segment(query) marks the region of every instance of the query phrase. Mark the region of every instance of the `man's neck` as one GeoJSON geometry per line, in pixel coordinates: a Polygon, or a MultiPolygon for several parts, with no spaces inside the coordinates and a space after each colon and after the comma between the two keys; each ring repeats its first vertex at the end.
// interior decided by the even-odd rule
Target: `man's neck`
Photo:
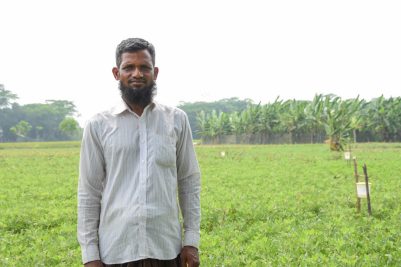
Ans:
{"type": "Polygon", "coordinates": [[[144,108],[138,105],[133,104],[129,104],[130,109],[139,116],[141,116],[143,112],[144,108]]]}
{"type": "Polygon", "coordinates": [[[142,115],[144,110],[150,103],[144,106],[137,104],[131,103],[123,99],[130,109],[132,111],[138,115],[139,116],[141,116],[142,115]]]}

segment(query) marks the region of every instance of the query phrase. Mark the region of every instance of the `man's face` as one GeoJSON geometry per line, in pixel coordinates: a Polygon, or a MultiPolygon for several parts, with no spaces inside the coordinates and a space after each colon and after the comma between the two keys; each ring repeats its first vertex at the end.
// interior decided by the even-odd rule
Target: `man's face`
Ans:
{"type": "Polygon", "coordinates": [[[122,54],[122,59],[120,67],[114,67],[112,71],[115,78],[117,80],[125,87],[130,88],[133,90],[152,86],[157,78],[158,72],[158,68],[153,66],[152,60],[151,56],[147,50],[142,50],[134,52],[127,52],[122,54]]]}

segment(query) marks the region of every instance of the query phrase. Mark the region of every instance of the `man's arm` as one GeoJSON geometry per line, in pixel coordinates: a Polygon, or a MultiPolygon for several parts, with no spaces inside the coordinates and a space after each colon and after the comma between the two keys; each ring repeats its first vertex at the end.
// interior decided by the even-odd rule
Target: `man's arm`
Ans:
{"type": "Polygon", "coordinates": [[[103,187],[102,181],[103,182],[105,175],[103,150],[98,137],[94,123],[93,122],[86,125],[81,146],[80,167],[80,172],[78,188],[78,240],[81,246],[83,263],[89,263],[100,259],[98,239],[98,232],[100,212],[100,204],[103,187]]]}
{"type": "MultiPolygon", "coordinates": [[[[192,255],[196,256],[198,263],[190,266],[198,266],[199,264],[198,251],[200,235],[200,172],[193,144],[191,131],[187,116],[183,113],[182,122],[182,131],[177,144],[177,173],[179,198],[180,206],[184,222],[184,236],[182,254],[182,259],[192,259],[192,255]]],[[[185,264],[191,264],[192,260],[182,263],[185,264]]]]}
{"type": "Polygon", "coordinates": [[[201,264],[200,263],[198,252],[198,249],[194,247],[188,246],[184,246],[181,251],[180,258],[181,256],[181,266],[179,267],[197,267],[201,264]]]}

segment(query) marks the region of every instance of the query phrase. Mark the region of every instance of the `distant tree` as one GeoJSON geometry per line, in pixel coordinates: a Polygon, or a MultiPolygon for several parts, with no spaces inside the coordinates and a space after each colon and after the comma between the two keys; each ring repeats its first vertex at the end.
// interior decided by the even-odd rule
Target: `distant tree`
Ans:
{"type": "Polygon", "coordinates": [[[76,108],[75,104],[71,101],[65,100],[46,100],[46,104],[49,104],[57,113],[61,114],[65,114],[65,116],[71,116],[75,115],[77,111],[76,108]]]}
{"type": "MultiPolygon", "coordinates": [[[[199,127],[197,123],[197,118],[198,114],[203,111],[203,112],[210,113],[215,109],[216,115],[222,112],[229,114],[235,112],[240,112],[244,110],[249,106],[252,105],[252,100],[248,99],[241,100],[235,97],[232,98],[222,99],[217,101],[211,102],[195,102],[191,103],[187,102],[183,102],[178,105],[178,109],[179,108],[185,111],[188,117],[194,138],[198,138],[200,137],[199,133],[204,130],[199,127]]],[[[224,120],[229,119],[224,117],[222,119],[224,120]]]]}
{"type": "Polygon", "coordinates": [[[0,142],[12,142],[20,140],[35,140],[39,141],[46,140],[46,141],[70,139],[74,137],[78,137],[81,130],[78,123],[74,124],[71,119],[67,120],[66,125],[59,129],[61,123],[65,118],[69,118],[77,114],[76,108],[73,102],[66,100],[47,100],[46,103],[40,103],[21,105],[13,101],[19,97],[9,91],[4,89],[4,86],[0,84],[0,142]],[[76,131],[73,130],[73,126],[77,127],[76,131]]]}
{"type": "Polygon", "coordinates": [[[202,137],[208,137],[210,136],[209,133],[210,124],[209,119],[209,114],[207,115],[203,110],[201,111],[200,111],[197,117],[197,130],[196,134],[202,137]]]}
{"type": "Polygon", "coordinates": [[[74,135],[79,129],[80,128],[78,123],[74,118],[70,117],[66,117],[59,125],[59,130],[66,135],[70,137],[73,137],[74,135]]]}
{"type": "Polygon", "coordinates": [[[324,131],[323,121],[324,97],[322,94],[316,94],[311,102],[306,106],[304,111],[305,117],[305,127],[306,127],[310,134],[310,139],[311,143],[314,143],[315,138],[324,131]]]}
{"type": "Polygon", "coordinates": [[[263,106],[262,106],[259,118],[258,128],[258,132],[260,132],[265,140],[267,139],[269,135],[274,134],[272,133],[277,132],[278,129],[277,129],[280,124],[280,114],[283,104],[282,106],[282,101],[277,98],[276,99],[273,103],[271,103],[267,104],[263,106]]]}
{"type": "Polygon", "coordinates": [[[12,101],[18,99],[18,96],[5,89],[3,84],[0,84],[0,109],[9,107],[11,105],[12,101]]]}
{"type": "Polygon", "coordinates": [[[260,103],[257,105],[251,105],[241,113],[241,119],[243,128],[245,133],[249,135],[258,132],[258,127],[260,119],[261,111],[261,107],[260,103]]]}
{"type": "Polygon", "coordinates": [[[42,138],[42,133],[44,129],[44,127],[42,126],[36,126],[35,129],[36,134],[36,138],[37,140],[41,140],[42,138]]]}
{"type": "Polygon", "coordinates": [[[282,128],[285,132],[289,134],[291,144],[294,143],[294,140],[297,134],[301,134],[305,129],[307,124],[305,112],[304,111],[308,104],[309,103],[305,101],[301,101],[293,99],[294,100],[289,100],[285,101],[282,105],[282,109],[283,111],[280,115],[280,123],[282,128]]]}
{"type": "Polygon", "coordinates": [[[21,138],[24,139],[26,138],[28,133],[32,128],[32,127],[29,122],[23,120],[14,126],[10,128],[10,132],[11,132],[21,138]]]}
{"type": "Polygon", "coordinates": [[[40,139],[47,140],[56,140],[69,139],[70,137],[61,131],[59,127],[60,123],[67,117],[71,117],[72,115],[76,113],[75,105],[71,101],[59,100],[49,100],[44,104],[28,104],[21,107],[22,111],[24,115],[24,119],[30,122],[34,129],[30,133],[30,138],[36,140],[40,139]]]}
{"type": "Polygon", "coordinates": [[[247,109],[240,112],[234,112],[230,114],[218,113],[216,111],[199,113],[198,120],[201,129],[199,133],[202,138],[210,139],[216,136],[234,134],[238,136],[244,134],[258,138],[260,143],[265,143],[269,141],[269,136],[280,135],[289,137],[291,142],[305,142],[310,135],[310,142],[323,142],[323,137],[327,136],[332,150],[341,150],[354,139],[356,141],[356,131],[360,132],[358,137],[373,140],[397,141],[401,139],[401,98],[394,98],[386,99],[382,97],[369,103],[359,98],[344,100],[334,95],[316,95],[312,101],[296,100],[278,101],[264,105],[249,105],[247,109]]]}
{"type": "Polygon", "coordinates": [[[401,98],[393,98],[385,99],[383,95],[379,97],[374,99],[373,99],[368,107],[368,117],[370,121],[369,127],[382,141],[388,142],[397,140],[397,137],[400,137],[401,129],[401,98]]]}

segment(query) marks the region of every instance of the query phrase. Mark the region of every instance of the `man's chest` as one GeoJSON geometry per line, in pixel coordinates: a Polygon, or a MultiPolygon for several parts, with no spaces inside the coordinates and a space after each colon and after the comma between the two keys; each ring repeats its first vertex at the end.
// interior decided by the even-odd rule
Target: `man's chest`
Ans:
{"type": "Polygon", "coordinates": [[[174,118],[166,116],[159,116],[135,118],[129,115],[121,115],[114,120],[110,121],[103,125],[100,138],[105,157],[106,163],[112,164],[116,164],[116,161],[123,161],[130,158],[132,163],[147,164],[145,165],[154,164],[162,166],[175,166],[176,158],[177,135],[179,134],[179,130],[174,122],[174,118]]]}

